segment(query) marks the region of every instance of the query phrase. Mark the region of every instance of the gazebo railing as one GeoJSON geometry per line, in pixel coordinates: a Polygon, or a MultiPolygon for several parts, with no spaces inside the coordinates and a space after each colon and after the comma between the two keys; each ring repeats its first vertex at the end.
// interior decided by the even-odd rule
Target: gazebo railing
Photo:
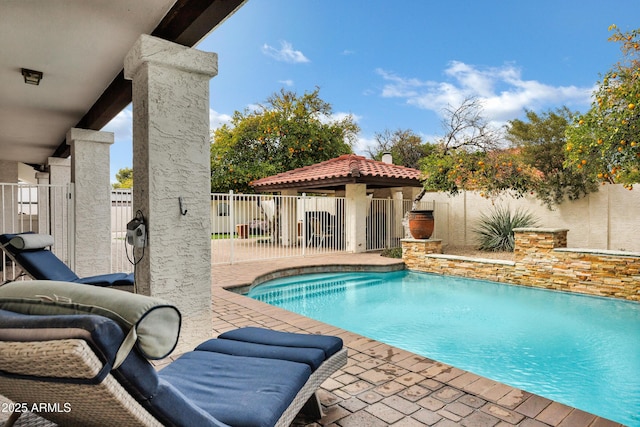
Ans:
{"type": "Polygon", "coordinates": [[[212,264],[231,263],[254,260],[302,256],[345,251],[345,217],[346,202],[344,197],[290,196],[255,195],[235,194],[231,192],[211,194],[212,264]]]}

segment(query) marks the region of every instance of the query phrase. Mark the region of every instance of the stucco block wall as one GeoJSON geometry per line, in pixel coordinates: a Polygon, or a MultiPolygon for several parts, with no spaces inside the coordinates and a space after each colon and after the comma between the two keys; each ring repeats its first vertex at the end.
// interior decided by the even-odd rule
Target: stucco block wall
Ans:
{"type": "Polygon", "coordinates": [[[520,207],[530,212],[539,219],[538,227],[551,228],[564,228],[572,230],[568,237],[568,247],[575,247],[640,252],[640,241],[637,237],[640,233],[640,223],[637,219],[637,212],[640,212],[640,192],[637,188],[632,191],[627,190],[621,185],[605,185],[597,192],[575,201],[566,201],[552,210],[548,209],[531,195],[518,199],[505,195],[492,200],[481,197],[479,192],[467,191],[454,196],[444,193],[427,193],[422,200],[449,203],[448,224],[450,224],[446,237],[438,236],[453,246],[472,246],[477,244],[476,235],[472,230],[476,226],[481,215],[489,213],[494,205],[508,206],[513,212],[520,207]]]}
{"type": "Polygon", "coordinates": [[[403,259],[408,269],[426,272],[490,280],[513,284],[631,300],[640,302],[640,253],[585,249],[566,249],[568,229],[517,229],[515,233],[516,242],[515,261],[507,261],[469,258],[457,256],[441,255],[438,249],[439,241],[402,239],[403,259]]]}

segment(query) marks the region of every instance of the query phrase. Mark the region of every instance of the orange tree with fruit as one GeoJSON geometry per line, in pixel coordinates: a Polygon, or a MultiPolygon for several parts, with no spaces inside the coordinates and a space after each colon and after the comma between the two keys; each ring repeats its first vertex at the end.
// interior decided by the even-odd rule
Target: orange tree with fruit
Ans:
{"type": "Polygon", "coordinates": [[[566,156],[566,165],[574,170],[594,178],[603,183],[619,183],[631,190],[634,184],[640,181],[640,29],[623,32],[613,24],[609,30],[614,32],[608,40],[620,43],[623,58],[604,75],[593,95],[594,99],[590,111],[575,118],[573,125],[567,129],[566,156]]]}
{"type": "Polygon", "coordinates": [[[294,92],[283,90],[270,96],[264,104],[253,110],[247,110],[242,113],[236,111],[229,125],[225,125],[212,132],[211,157],[211,192],[219,192],[254,193],[251,182],[264,177],[327,160],[352,151],[351,147],[359,129],[350,115],[340,120],[333,120],[331,105],[319,98],[319,88],[312,92],[298,95],[294,92]]]}
{"type": "Polygon", "coordinates": [[[533,191],[540,179],[540,175],[538,171],[523,162],[520,151],[516,149],[503,149],[495,148],[487,151],[479,150],[458,149],[445,153],[440,148],[433,153],[423,159],[421,169],[425,177],[424,186],[429,191],[443,191],[454,195],[463,190],[476,191],[483,197],[491,198],[503,193],[508,193],[516,197],[521,197],[526,194],[533,191]]]}
{"type": "Polygon", "coordinates": [[[509,192],[518,198],[530,190],[535,175],[529,166],[523,163],[516,150],[501,148],[504,144],[501,132],[492,127],[482,115],[482,103],[477,98],[471,97],[466,99],[457,107],[449,107],[445,109],[443,123],[444,135],[420,162],[424,178],[423,184],[426,191],[443,191],[454,195],[463,190],[478,190],[482,196],[491,197],[503,192],[509,192]]]}
{"type": "Polygon", "coordinates": [[[532,195],[540,200],[549,208],[561,203],[566,199],[576,199],[598,189],[587,175],[564,167],[565,157],[565,132],[574,114],[565,107],[540,114],[527,110],[526,120],[516,119],[509,121],[504,134],[486,129],[483,120],[478,120],[481,105],[476,100],[467,100],[465,106],[447,111],[447,115],[459,116],[445,120],[445,127],[448,131],[438,142],[435,149],[421,161],[425,191],[442,191],[455,194],[463,190],[478,191],[482,197],[492,198],[500,194],[507,193],[517,198],[527,195],[532,195]]]}

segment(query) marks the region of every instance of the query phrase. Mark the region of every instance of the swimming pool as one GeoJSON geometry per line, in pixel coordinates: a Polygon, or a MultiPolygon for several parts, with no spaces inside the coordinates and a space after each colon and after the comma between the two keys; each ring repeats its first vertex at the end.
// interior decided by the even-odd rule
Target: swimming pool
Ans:
{"type": "Polygon", "coordinates": [[[388,273],[336,273],[301,275],[267,282],[252,289],[248,296],[400,348],[557,401],[633,427],[640,427],[640,304],[631,302],[507,285],[486,281],[405,271],[388,273]]]}

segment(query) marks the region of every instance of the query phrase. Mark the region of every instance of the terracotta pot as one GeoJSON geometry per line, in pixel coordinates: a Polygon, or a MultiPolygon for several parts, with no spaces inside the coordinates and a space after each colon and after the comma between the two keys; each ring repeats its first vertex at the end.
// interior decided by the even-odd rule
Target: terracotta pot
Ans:
{"type": "Polygon", "coordinates": [[[434,221],[433,210],[414,210],[409,212],[408,218],[409,222],[409,230],[413,238],[418,239],[429,239],[433,233],[434,227],[434,221]]]}

